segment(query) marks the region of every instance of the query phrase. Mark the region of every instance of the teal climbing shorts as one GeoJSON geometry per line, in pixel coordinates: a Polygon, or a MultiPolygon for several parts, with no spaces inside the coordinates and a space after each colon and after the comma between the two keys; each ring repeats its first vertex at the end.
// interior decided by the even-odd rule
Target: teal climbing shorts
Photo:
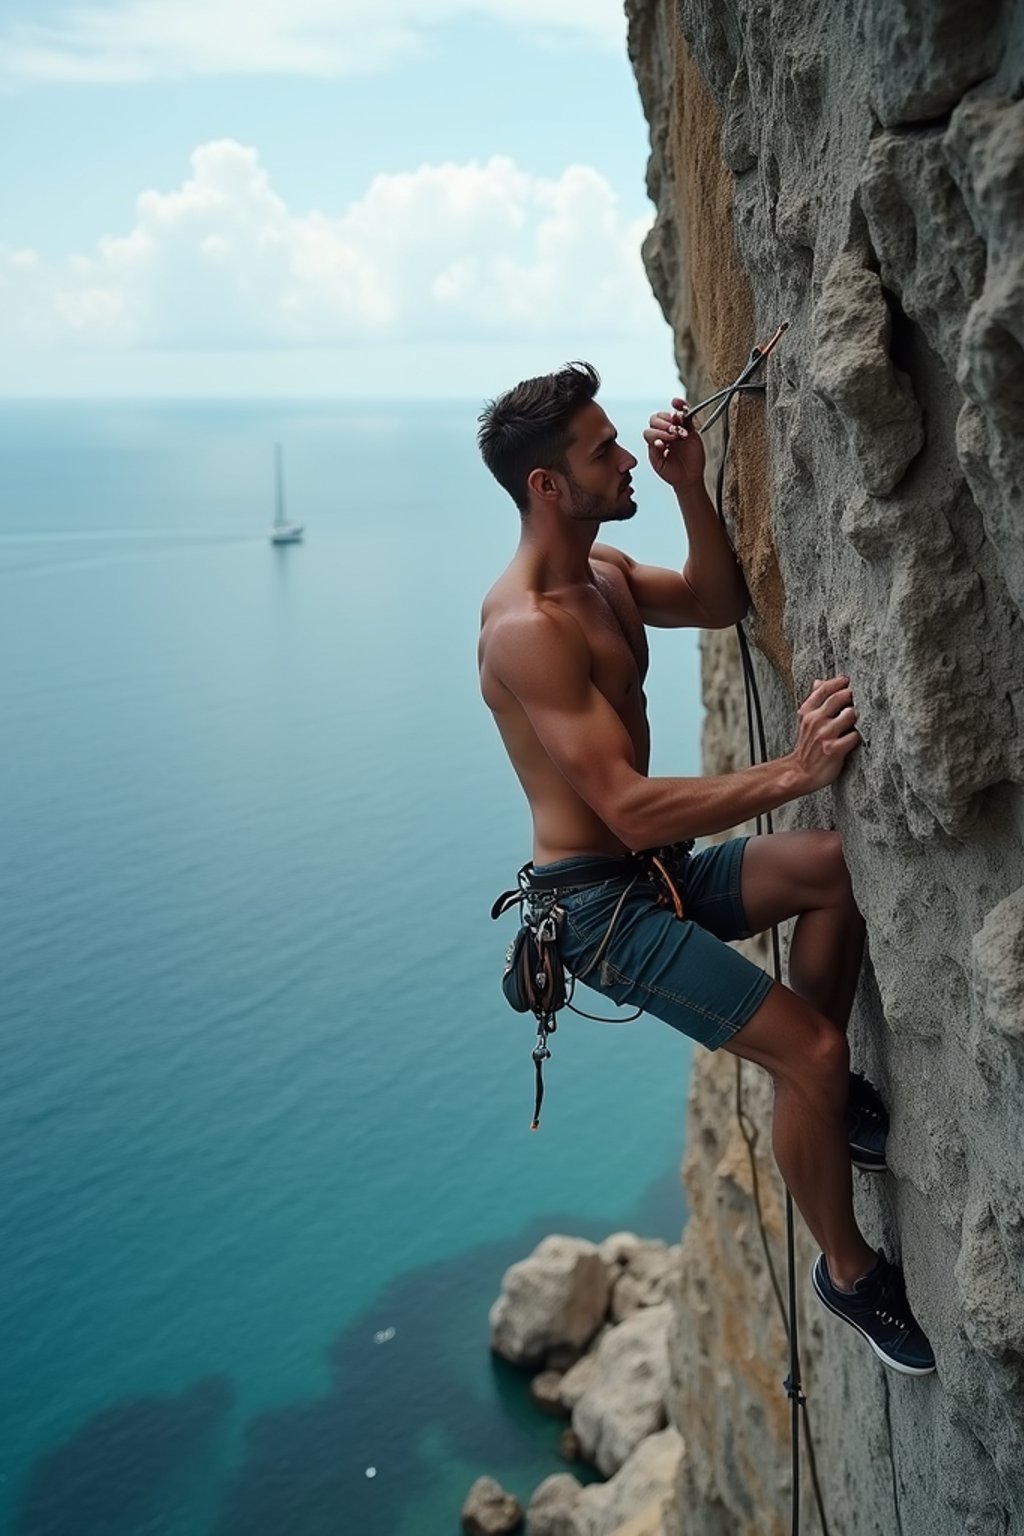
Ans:
{"type": "Polygon", "coordinates": [[[740,893],[740,873],[747,837],[737,837],[693,853],[683,844],[674,849],[673,874],[684,907],[682,920],[659,902],[659,887],[642,876],[623,899],[609,942],[595,965],[593,961],[634,872],[623,859],[623,874],[594,885],[573,887],[573,876],[585,878],[588,866],[609,863],[606,857],[584,855],[537,867],[536,874],[558,875],[558,905],[565,914],[560,929],[560,949],[566,969],[581,982],[618,1003],[651,1013],[712,1050],[726,1043],[749,1021],[773,985],[772,977],[725,942],[751,936],[740,893]]]}

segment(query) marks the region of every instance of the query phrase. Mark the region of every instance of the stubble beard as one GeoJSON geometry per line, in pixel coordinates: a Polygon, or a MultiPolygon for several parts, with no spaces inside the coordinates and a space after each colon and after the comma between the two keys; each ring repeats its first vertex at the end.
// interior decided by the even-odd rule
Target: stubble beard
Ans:
{"type": "Polygon", "coordinates": [[[575,481],[570,481],[571,497],[570,515],[574,521],[591,521],[598,522],[630,520],[636,513],[637,508],[630,492],[617,502],[610,502],[605,498],[583,491],[575,481]]]}

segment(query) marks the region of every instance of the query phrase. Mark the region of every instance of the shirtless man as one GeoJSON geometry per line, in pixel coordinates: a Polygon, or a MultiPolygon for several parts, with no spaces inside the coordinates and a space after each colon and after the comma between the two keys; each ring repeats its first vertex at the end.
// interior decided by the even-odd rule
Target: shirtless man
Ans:
{"type": "Polygon", "coordinates": [[[848,677],[818,680],[797,712],[795,746],[784,757],[726,775],[700,778],[648,777],[649,731],[643,687],[648,661],[644,626],[723,628],[739,623],[750,605],[745,579],[704,487],[704,445],[687,424],[684,400],[653,416],[644,436],[652,469],[677,495],[689,548],[682,572],[645,566],[597,539],[602,525],[634,516],[632,473],[638,463],[595,398],[600,379],[590,365],[578,363],[518,385],[484,409],[478,438],[483,458],[521,513],[521,536],[516,555],[484,600],[479,653],[481,689],[530,804],[533,821],[533,880],[538,890],[558,891],[561,954],[569,972],[612,999],[653,1013],[712,1049],[720,1047],[769,1071],[774,1083],[773,1149],[780,1171],[822,1252],[811,1275],[821,1302],[860,1331],[883,1361],[908,1375],[933,1371],[933,1351],[908,1306],[901,1271],[867,1245],[853,1214],[851,1165],[884,1170],[884,1111],[870,1084],[850,1074],[846,1031],[861,963],[864,935],[838,833],[800,830],[724,841],[693,855],[688,840],[725,831],[833,783],[860,742],[848,677]],[[789,958],[789,986],[780,985],[726,942],[763,930],[796,916],[789,958]],[[665,851],[682,901],[683,918],[665,907],[641,850],[665,851]]]}

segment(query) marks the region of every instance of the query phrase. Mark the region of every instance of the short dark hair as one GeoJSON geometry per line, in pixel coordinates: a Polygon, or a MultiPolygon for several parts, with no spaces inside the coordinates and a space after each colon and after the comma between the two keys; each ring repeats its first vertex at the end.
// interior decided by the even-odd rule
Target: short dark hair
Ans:
{"type": "Polygon", "coordinates": [[[528,505],[528,474],[538,467],[565,472],[567,451],[573,440],[569,424],[580,409],[595,398],[601,379],[591,363],[571,362],[558,371],[521,382],[495,400],[488,402],[479,419],[478,444],[487,467],[524,513],[528,505]]]}

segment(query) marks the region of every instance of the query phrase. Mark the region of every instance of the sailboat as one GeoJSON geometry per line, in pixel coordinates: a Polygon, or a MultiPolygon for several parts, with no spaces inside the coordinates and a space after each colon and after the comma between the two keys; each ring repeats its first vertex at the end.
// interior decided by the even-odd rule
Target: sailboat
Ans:
{"type": "Polygon", "coordinates": [[[270,533],[271,543],[278,544],[301,542],[305,525],[286,519],[285,510],[282,452],[280,444],[275,444],[275,517],[270,533]]]}

